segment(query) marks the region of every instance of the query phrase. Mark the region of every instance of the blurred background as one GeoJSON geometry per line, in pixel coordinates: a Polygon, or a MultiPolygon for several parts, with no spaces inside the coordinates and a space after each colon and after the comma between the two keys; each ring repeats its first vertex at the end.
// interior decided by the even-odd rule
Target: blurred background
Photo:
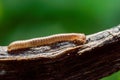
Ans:
{"type": "MultiPolygon", "coordinates": [[[[120,24],[120,0],[0,0],[0,45],[7,45],[11,42],[17,40],[28,39],[36,37],[45,36],[52,35],[50,34],[64,33],[68,33],[72,32],[81,33],[90,34],[106,29],[116,26],[119,24],[120,24]]],[[[120,80],[120,72],[116,72],[118,73],[112,74],[112,75],[102,79],[100,80],[120,80]]]]}

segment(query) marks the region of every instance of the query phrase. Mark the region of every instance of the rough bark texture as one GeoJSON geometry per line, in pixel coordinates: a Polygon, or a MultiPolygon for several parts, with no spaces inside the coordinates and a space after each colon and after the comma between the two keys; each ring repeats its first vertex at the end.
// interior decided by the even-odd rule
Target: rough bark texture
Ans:
{"type": "Polygon", "coordinates": [[[58,48],[60,49],[56,48],[55,49],[56,45],[52,48],[52,52],[51,49],[46,52],[45,51],[41,52],[40,53],[41,48],[39,49],[31,49],[23,51],[18,52],[14,54],[8,54],[6,50],[7,48],[7,46],[1,46],[0,49],[0,80],[97,80],[109,75],[119,70],[120,68],[120,26],[117,26],[117,27],[96,33],[91,35],[87,35],[87,40],[86,44],[82,45],[83,46],[74,45],[74,47],[72,43],[67,43],[67,48],[66,46],[63,50],[61,47],[63,47],[63,45],[63,44],[58,46],[62,46],[58,48]]]}

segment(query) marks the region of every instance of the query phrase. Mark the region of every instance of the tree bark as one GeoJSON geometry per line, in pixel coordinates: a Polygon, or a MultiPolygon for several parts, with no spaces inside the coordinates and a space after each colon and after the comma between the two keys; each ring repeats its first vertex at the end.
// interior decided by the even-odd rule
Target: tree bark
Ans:
{"type": "Polygon", "coordinates": [[[44,49],[40,47],[38,48],[34,48],[17,52],[12,54],[7,53],[7,46],[1,46],[0,49],[0,80],[97,80],[102,78],[103,77],[108,76],[113,73],[119,70],[120,68],[120,26],[118,26],[111,29],[106,30],[93,34],[85,36],[87,37],[87,41],[85,44],[78,46],[79,45],[75,45],[73,48],[73,43],[67,43],[67,47],[63,46],[63,44],[60,44],[58,49],[57,45],[59,44],[53,46],[50,50],[44,51],[44,49]]]}

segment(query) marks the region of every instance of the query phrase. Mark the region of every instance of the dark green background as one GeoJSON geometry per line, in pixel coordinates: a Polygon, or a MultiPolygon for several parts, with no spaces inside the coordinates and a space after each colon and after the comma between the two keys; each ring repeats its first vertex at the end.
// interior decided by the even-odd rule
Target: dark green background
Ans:
{"type": "MultiPolygon", "coordinates": [[[[118,25],[120,22],[120,0],[0,0],[0,45],[7,45],[11,42],[16,40],[27,39],[36,37],[45,36],[58,33],[63,33],[74,32],[81,33],[90,34],[118,25]]],[[[101,80],[120,80],[120,72],[117,73],[113,75],[103,79],[101,80]]]]}

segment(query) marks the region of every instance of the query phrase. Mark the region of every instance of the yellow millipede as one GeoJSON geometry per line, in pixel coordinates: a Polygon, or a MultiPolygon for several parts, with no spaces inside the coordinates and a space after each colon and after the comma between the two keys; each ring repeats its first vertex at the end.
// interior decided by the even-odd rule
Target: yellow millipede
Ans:
{"type": "Polygon", "coordinates": [[[7,51],[10,52],[23,49],[31,48],[40,46],[52,44],[58,42],[71,41],[75,42],[73,41],[77,41],[77,43],[84,44],[86,41],[86,36],[84,34],[80,33],[66,33],[64,34],[57,34],[45,37],[36,38],[25,40],[15,41],[9,44],[8,47],[7,51]]]}

